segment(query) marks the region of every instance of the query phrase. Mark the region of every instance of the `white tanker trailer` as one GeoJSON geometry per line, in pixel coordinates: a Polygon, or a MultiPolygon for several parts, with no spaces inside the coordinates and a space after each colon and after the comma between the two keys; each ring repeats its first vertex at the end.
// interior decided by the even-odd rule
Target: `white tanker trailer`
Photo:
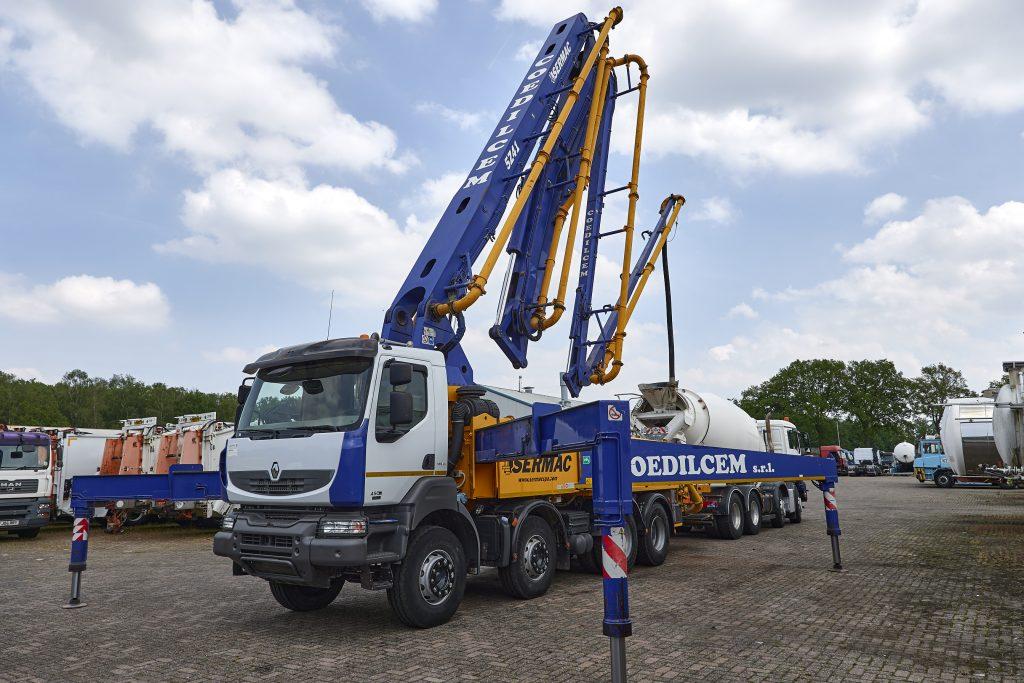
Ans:
{"type": "MultiPolygon", "coordinates": [[[[1008,467],[997,447],[995,417],[997,401],[987,397],[966,397],[947,400],[940,423],[940,437],[947,466],[937,470],[933,477],[937,485],[948,488],[958,483],[971,484],[989,484],[1007,487],[1024,483],[1019,468],[1008,467]]],[[[1007,433],[1011,413],[999,419],[1001,439],[1007,446],[1007,454],[1011,456],[1012,438],[1007,433]]]]}
{"type": "Polygon", "coordinates": [[[1009,374],[1009,382],[1001,387],[995,399],[993,415],[993,434],[996,447],[1005,468],[1019,479],[1024,472],[1024,362],[1005,362],[1002,369],[1009,374]]]}
{"type": "MultiPolygon", "coordinates": [[[[681,388],[673,381],[639,385],[641,399],[631,410],[633,432],[637,438],[741,450],[787,452],[770,446],[755,420],[735,404],[714,394],[681,388]]],[[[787,519],[798,524],[802,517],[802,502],[807,500],[806,488],[802,482],[766,482],[757,484],[731,484],[700,487],[698,500],[681,519],[691,530],[711,530],[722,538],[738,538],[731,530],[738,526],[728,518],[741,513],[744,517],[744,533],[758,533],[762,516],[776,528],[782,527],[787,519]],[[734,491],[740,491],[745,506],[742,511],[724,505],[734,491]]],[[[778,440],[788,446],[789,436],[783,433],[778,440]]],[[[771,430],[778,427],[782,421],[770,421],[771,430]]],[[[793,430],[797,429],[791,423],[785,422],[793,430]]]]}

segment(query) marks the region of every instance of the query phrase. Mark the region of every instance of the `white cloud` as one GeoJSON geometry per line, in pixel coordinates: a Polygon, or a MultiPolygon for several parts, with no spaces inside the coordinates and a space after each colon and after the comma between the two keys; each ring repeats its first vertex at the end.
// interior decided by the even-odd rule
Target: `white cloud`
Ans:
{"type": "Polygon", "coordinates": [[[702,200],[696,210],[690,214],[691,220],[698,221],[704,221],[724,225],[731,223],[735,220],[738,212],[727,197],[713,196],[712,197],[702,200]]]}
{"type": "MultiPolygon", "coordinates": [[[[965,3],[872,0],[856,3],[761,3],[754,6],[740,0],[700,0],[684,3],[673,0],[639,0],[626,6],[624,21],[612,33],[613,52],[636,52],[652,66],[644,146],[653,155],[678,154],[706,158],[741,173],[765,169],[797,174],[830,172],[859,173],[870,169],[873,155],[930,124],[944,107],[969,114],[1014,112],[1024,108],[1024,45],[1018,37],[1024,19],[1024,4],[1010,0],[987,3],[983,13],[965,3]]],[[[544,28],[582,9],[591,20],[601,20],[608,6],[596,0],[503,0],[496,14],[502,19],[527,21],[544,28]]],[[[616,146],[621,151],[629,150],[628,135],[617,135],[616,146]]]]}
{"type": "Polygon", "coordinates": [[[448,172],[441,176],[424,181],[416,193],[402,202],[403,207],[410,211],[406,218],[406,228],[418,233],[422,232],[427,234],[435,228],[443,213],[465,179],[465,174],[458,172],[448,172]],[[426,219],[420,219],[421,214],[426,219]]]}
{"type": "Polygon", "coordinates": [[[758,318],[758,313],[748,304],[744,302],[741,302],[730,309],[727,314],[727,317],[732,318],[742,317],[751,320],[758,318]]]}
{"type": "Polygon", "coordinates": [[[843,250],[842,257],[848,268],[836,277],[806,287],[761,293],[759,299],[765,302],[760,323],[743,334],[709,351],[716,360],[728,352],[729,366],[720,370],[693,368],[695,376],[733,394],[748,385],[760,381],[795,358],[827,357],[841,359],[890,358],[906,373],[915,374],[922,365],[941,361],[963,370],[971,382],[979,387],[998,374],[1001,361],[1024,354],[1020,302],[1024,300],[1024,265],[1018,256],[1024,252],[1024,203],[1012,201],[980,211],[963,197],[948,197],[927,201],[920,215],[908,221],[890,221],[869,238],[843,250]]]}
{"type": "Polygon", "coordinates": [[[709,349],[709,354],[715,361],[728,361],[736,352],[734,345],[730,343],[713,347],[709,349]]]}
{"type": "Polygon", "coordinates": [[[412,159],[398,155],[395,134],[380,122],[362,122],[340,109],[324,83],[304,68],[307,64],[331,62],[340,30],[286,1],[238,2],[222,17],[212,3],[178,0],[158,3],[97,4],[7,3],[0,10],[0,20],[14,39],[7,50],[0,50],[0,64],[20,74],[64,124],[89,141],[97,141],[121,150],[130,150],[134,139],[147,129],[157,132],[168,151],[182,155],[203,173],[224,165],[242,165],[274,175],[289,166],[308,164],[351,170],[375,168],[402,170],[412,159]]]}
{"type": "Polygon", "coordinates": [[[376,21],[384,21],[388,19],[395,19],[412,23],[422,22],[428,18],[437,10],[438,0],[361,0],[362,4],[370,13],[376,21]]]}
{"type": "Polygon", "coordinates": [[[165,326],[169,320],[170,310],[166,297],[156,284],[85,275],[68,276],[49,284],[30,284],[23,276],[14,274],[0,274],[0,314],[21,323],[50,323],[71,320],[101,327],[142,329],[165,326]]]}
{"type": "Polygon", "coordinates": [[[543,44],[544,43],[540,39],[535,41],[530,41],[523,44],[518,48],[514,57],[515,61],[528,62],[533,60],[537,55],[543,44]]]}
{"type": "Polygon", "coordinates": [[[10,367],[1,369],[0,371],[13,375],[19,379],[26,380],[34,380],[42,382],[47,381],[38,369],[31,367],[10,367]]]}
{"type": "Polygon", "coordinates": [[[864,208],[864,214],[866,221],[873,222],[879,221],[890,217],[902,211],[905,207],[907,202],[906,198],[896,193],[890,192],[875,198],[864,208]]]}
{"type": "Polygon", "coordinates": [[[415,257],[427,235],[423,232],[401,229],[386,213],[348,188],[320,185],[311,187],[300,178],[266,180],[235,170],[224,170],[209,177],[200,191],[186,191],[182,220],[192,234],[157,246],[158,251],[183,254],[213,263],[235,263],[254,266],[317,290],[338,289],[337,301],[349,306],[383,307],[415,257]]]}
{"type": "Polygon", "coordinates": [[[436,115],[447,121],[454,123],[460,130],[470,130],[477,129],[484,120],[484,114],[481,112],[470,112],[451,108],[435,102],[421,102],[416,105],[416,111],[422,113],[436,115]]]}
{"type": "Polygon", "coordinates": [[[215,350],[202,352],[203,358],[211,363],[224,364],[241,367],[250,362],[254,361],[262,355],[268,353],[277,349],[279,347],[272,345],[265,345],[255,348],[243,348],[235,346],[228,346],[215,350]]]}

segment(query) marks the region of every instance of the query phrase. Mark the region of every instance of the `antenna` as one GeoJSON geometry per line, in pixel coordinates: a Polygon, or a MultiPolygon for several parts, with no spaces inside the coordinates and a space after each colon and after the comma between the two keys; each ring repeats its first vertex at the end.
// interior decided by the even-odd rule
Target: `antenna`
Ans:
{"type": "Polygon", "coordinates": [[[333,310],[334,291],[332,288],[331,294],[328,323],[327,330],[327,334],[326,339],[329,340],[330,339],[333,310]]]}

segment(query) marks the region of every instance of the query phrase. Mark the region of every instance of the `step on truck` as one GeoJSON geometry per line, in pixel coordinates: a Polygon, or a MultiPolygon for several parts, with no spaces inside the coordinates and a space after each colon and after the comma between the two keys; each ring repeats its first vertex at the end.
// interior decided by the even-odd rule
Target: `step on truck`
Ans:
{"type": "Polygon", "coordinates": [[[50,522],[53,510],[52,503],[54,461],[51,457],[51,437],[47,433],[35,431],[11,431],[0,424],[0,533],[6,532],[24,538],[35,538],[43,527],[50,522]]]}

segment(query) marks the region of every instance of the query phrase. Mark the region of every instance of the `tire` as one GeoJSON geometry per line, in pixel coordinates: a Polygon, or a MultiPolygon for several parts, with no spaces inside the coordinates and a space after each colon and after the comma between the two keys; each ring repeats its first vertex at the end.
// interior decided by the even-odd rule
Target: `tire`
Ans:
{"type": "Polygon", "coordinates": [[[20,530],[15,532],[18,537],[24,539],[32,539],[37,537],[40,532],[40,528],[32,528],[34,529],[20,530]]]}
{"type": "Polygon", "coordinates": [[[327,588],[289,584],[271,580],[269,582],[272,595],[280,605],[292,611],[303,612],[321,609],[331,604],[342,589],[344,581],[340,579],[327,588]]]}
{"type": "Polygon", "coordinates": [[[744,524],[743,533],[746,535],[756,535],[761,531],[763,507],[760,496],[751,492],[749,504],[744,515],[744,524]]]}
{"type": "Polygon", "coordinates": [[[462,600],[466,584],[466,560],[462,546],[455,534],[445,528],[428,525],[416,529],[410,537],[405,558],[395,571],[393,586],[387,592],[389,604],[396,617],[405,625],[418,628],[428,628],[445,623],[453,616],[462,600]]]}
{"type": "Polygon", "coordinates": [[[730,540],[737,540],[743,535],[745,514],[741,496],[734,493],[730,495],[727,505],[727,514],[715,518],[716,526],[719,538],[730,540]]]}
{"type": "Polygon", "coordinates": [[[954,484],[954,479],[952,473],[947,470],[941,470],[934,475],[934,480],[936,485],[941,488],[952,488],[954,484]]]}
{"type": "Polygon", "coordinates": [[[646,521],[646,532],[639,540],[637,554],[637,561],[647,566],[659,566],[664,563],[669,551],[669,541],[671,534],[671,523],[663,505],[654,503],[646,521]]]}
{"type": "Polygon", "coordinates": [[[802,522],[802,504],[798,498],[795,502],[796,506],[794,511],[791,515],[787,516],[791,523],[798,524],[802,522]]]}
{"type": "MultiPolygon", "coordinates": [[[[626,555],[627,557],[627,569],[631,570],[635,565],[638,555],[638,549],[639,543],[637,526],[633,515],[627,517],[625,526],[626,532],[626,539],[628,546],[626,555]]],[[[592,559],[597,573],[600,574],[603,570],[603,556],[602,537],[597,537],[592,552],[592,559]]]]}
{"type": "MultiPolygon", "coordinates": [[[[789,495],[787,487],[781,487],[777,493],[777,508],[776,512],[771,519],[771,527],[776,529],[783,528],[787,516],[785,512],[785,502],[789,495]]],[[[794,493],[794,499],[798,498],[794,493]]]]}
{"type": "Polygon", "coordinates": [[[521,599],[531,599],[543,595],[551,585],[556,567],[557,549],[554,532],[546,521],[538,516],[530,516],[521,524],[513,553],[514,561],[509,565],[498,569],[499,578],[504,591],[510,596],[521,599]]]}

